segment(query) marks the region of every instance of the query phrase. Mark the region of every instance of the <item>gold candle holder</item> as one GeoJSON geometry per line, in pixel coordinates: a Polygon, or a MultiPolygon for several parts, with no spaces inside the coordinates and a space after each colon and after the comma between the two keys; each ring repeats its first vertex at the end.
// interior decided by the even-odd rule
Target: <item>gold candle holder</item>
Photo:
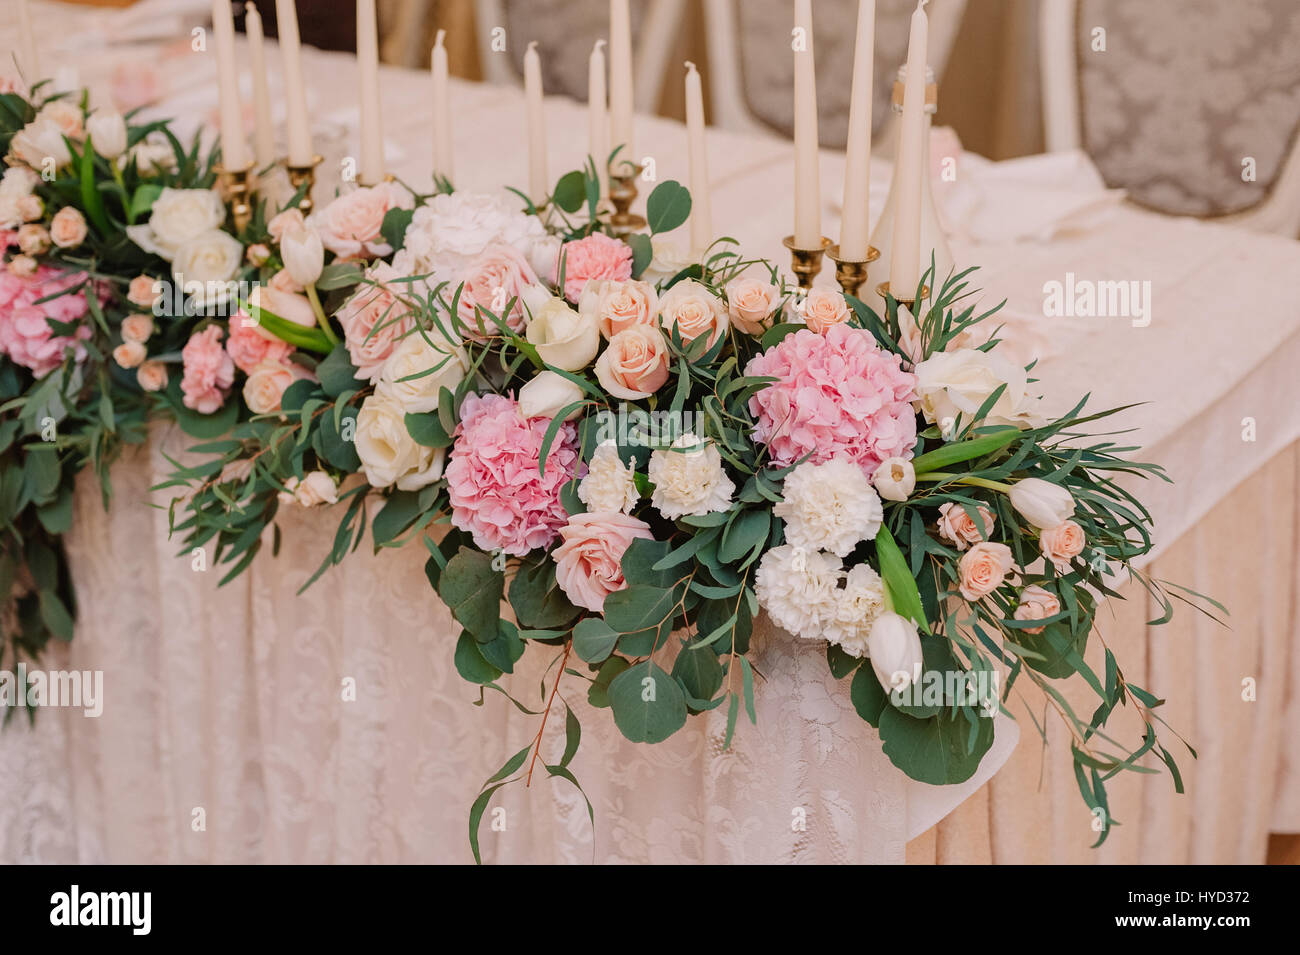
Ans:
{"type": "Polygon", "coordinates": [[[229,207],[237,233],[242,233],[252,218],[252,195],[254,188],[254,163],[250,162],[240,169],[232,169],[218,163],[214,166],[222,196],[229,207]]]}
{"type": "MultiPolygon", "coordinates": [[[[915,308],[916,299],[911,297],[905,298],[893,296],[890,290],[890,284],[887,280],[876,287],[876,294],[883,300],[887,297],[893,297],[900,306],[906,306],[915,320],[916,316],[915,308]]],[[[930,288],[923,284],[920,289],[922,303],[930,296],[930,288]]]]}
{"type": "Polygon", "coordinates": [[[869,246],[866,259],[859,261],[841,259],[839,244],[834,244],[827,250],[827,254],[835,264],[837,281],[845,294],[857,297],[859,289],[867,281],[869,264],[880,258],[880,251],[873,246],[869,246]]]}
{"type": "Polygon", "coordinates": [[[831,240],[823,235],[819,247],[808,249],[797,247],[794,235],[788,235],[783,240],[783,244],[790,250],[792,259],[792,270],[797,277],[800,288],[806,290],[811,288],[814,280],[822,268],[824,254],[832,245],[831,240]]]}
{"type": "Polygon", "coordinates": [[[611,165],[609,177],[609,198],[614,207],[614,211],[610,218],[610,224],[616,234],[624,235],[639,231],[647,226],[645,218],[629,211],[638,194],[635,182],[643,170],[643,166],[623,161],[611,165]]]}
{"type": "Polygon", "coordinates": [[[289,181],[295,196],[305,183],[307,188],[297,207],[304,216],[309,214],[313,209],[312,193],[315,185],[315,169],[323,161],[323,157],[317,153],[306,165],[295,165],[286,158],[284,165],[288,175],[289,181]]]}

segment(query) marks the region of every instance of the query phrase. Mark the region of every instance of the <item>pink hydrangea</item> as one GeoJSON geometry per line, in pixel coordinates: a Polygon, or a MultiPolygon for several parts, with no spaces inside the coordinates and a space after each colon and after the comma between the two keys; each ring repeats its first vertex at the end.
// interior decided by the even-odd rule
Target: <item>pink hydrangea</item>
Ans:
{"type": "Polygon", "coordinates": [[[461,407],[461,419],[445,473],[452,510],[452,525],[471,534],[479,549],[521,556],[550,544],[569,519],[560,500],[561,487],[578,475],[581,467],[574,424],[563,424],[548,453],[544,475],[539,474],[539,453],[551,418],[522,418],[515,400],[501,395],[467,395],[461,407]]]}
{"type": "Polygon", "coordinates": [[[183,372],[181,386],[183,405],[202,414],[213,414],[222,407],[234,379],[234,363],[221,344],[222,328],[214,323],[193,334],[182,350],[183,372]]]}
{"type": "Polygon", "coordinates": [[[584,238],[566,243],[562,250],[565,281],[564,293],[570,302],[576,303],[589,280],[611,280],[622,281],[630,278],[632,269],[632,249],[623,242],[600,233],[595,233],[584,238]]]}
{"type": "Polygon", "coordinates": [[[79,323],[89,312],[84,290],[59,296],[44,302],[38,301],[59,291],[75,288],[85,280],[84,273],[69,274],[48,266],[40,266],[33,276],[16,276],[7,269],[0,269],[0,354],[5,354],[14,362],[31,370],[36,378],[44,377],[61,364],[70,348],[76,362],[82,362],[86,356],[84,341],[93,335],[88,323],[79,324],[73,335],[55,335],[46,318],[65,323],[79,323]]]}
{"type": "Polygon", "coordinates": [[[289,344],[265,331],[242,311],[230,319],[229,334],[224,347],[238,369],[249,375],[263,360],[282,364],[294,349],[289,344]]]}
{"type": "Polygon", "coordinates": [[[915,376],[901,369],[901,356],[880,350],[870,332],[842,324],[832,326],[822,335],[803,328],[749,361],[745,374],[779,379],[750,398],[749,407],[756,420],[754,437],[769,446],[772,463],[786,467],[811,452],[811,462],[819,464],[841,455],[854,460],[869,478],[885,458],[893,457],[911,458],[916,439],[915,413],[910,403],[914,398],[915,376]]]}

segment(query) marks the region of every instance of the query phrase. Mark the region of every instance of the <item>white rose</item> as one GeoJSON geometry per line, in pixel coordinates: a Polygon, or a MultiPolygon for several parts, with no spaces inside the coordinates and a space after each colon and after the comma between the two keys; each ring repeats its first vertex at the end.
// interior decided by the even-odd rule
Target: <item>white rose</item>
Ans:
{"type": "Polygon", "coordinates": [[[893,501],[906,501],[914,491],[916,479],[914,467],[910,460],[895,456],[883,460],[873,474],[872,481],[881,498],[893,501]]]}
{"type": "Polygon", "coordinates": [[[1039,478],[1025,478],[1013,485],[1008,495],[1012,506],[1033,526],[1043,530],[1051,530],[1061,525],[1074,514],[1075,503],[1069,491],[1060,485],[1039,478]]]}
{"type": "Polygon", "coordinates": [[[82,138],[84,134],[84,123],[82,110],[68,99],[55,99],[46,103],[37,114],[36,121],[50,122],[57,126],[62,134],[70,139],[77,140],[82,138]]]}
{"type": "Polygon", "coordinates": [[[150,218],[147,224],[128,226],[126,230],[130,238],[144,250],[156,254],[169,261],[173,260],[181,246],[188,241],[206,233],[220,229],[226,219],[226,210],[219,195],[215,191],[207,189],[180,189],[164,188],[152,206],[150,218]]]}
{"type": "MultiPolygon", "coordinates": [[[[550,370],[543,370],[521,388],[518,395],[518,402],[521,415],[525,418],[553,418],[570,405],[583,399],[583,391],[574,382],[550,370]]],[[[575,419],[583,412],[578,408],[566,415],[565,420],[575,419]]]]}
{"type": "Polygon", "coordinates": [[[723,470],[721,456],[716,448],[688,431],[673,442],[672,449],[692,449],[688,450],[657,450],[652,453],[648,467],[649,480],[655,485],[651,501],[664,517],[673,520],[685,515],[699,516],[710,512],[727,510],[736,487],[723,470]]]}
{"type": "Polygon", "coordinates": [[[319,470],[308,473],[300,482],[293,478],[287,485],[292,484],[293,497],[303,508],[336,503],[338,499],[337,485],[328,473],[319,470]]]}
{"type": "Polygon", "coordinates": [[[873,669],[881,685],[887,692],[902,691],[919,679],[923,665],[922,648],[915,623],[893,612],[884,612],[878,616],[871,629],[868,639],[868,649],[873,669]]]}
{"type": "Polygon", "coordinates": [[[1019,427],[1037,427],[1046,422],[1039,410],[1039,399],[1027,394],[1027,377],[1024,369],[992,351],[985,352],[974,349],[959,349],[954,351],[938,352],[916,365],[916,389],[921,410],[928,422],[935,423],[961,416],[963,424],[969,424],[985,400],[1002,384],[1007,386],[983,421],[987,425],[1013,425],[1019,427]]]}
{"type": "Polygon", "coordinates": [[[86,122],[86,130],[95,151],[107,159],[113,160],[125,152],[127,145],[127,128],[122,115],[114,111],[99,110],[92,114],[86,122]]]}
{"type": "Polygon", "coordinates": [[[630,513],[639,499],[633,470],[624,463],[619,456],[616,442],[608,440],[601,443],[596,449],[589,464],[588,474],[580,481],[577,493],[588,512],[617,512],[630,513]]]}
{"type": "Polygon", "coordinates": [[[391,398],[406,413],[423,413],[435,411],[438,407],[441,389],[445,387],[453,392],[463,380],[470,365],[469,359],[463,347],[450,341],[436,328],[427,330],[428,341],[417,329],[402,340],[389,356],[381,371],[377,392],[391,398]]]}
{"type": "Polygon", "coordinates": [[[693,264],[686,252],[677,243],[667,239],[654,239],[652,243],[652,256],[651,261],[642,274],[641,279],[656,284],[672,278],[686,268],[693,264]]]}
{"type": "Polygon", "coordinates": [[[782,501],[773,506],[773,513],[784,520],[786,540],[792,545],[810,550],[824,550],[841,557],[847,556],[860,541],[874,539],[881,525],[883,505],[859,466],[846,458],[835,458],[822,464],[804,461],[785,478],[782,501]]]}
{"type": "Polygon", "coordinates": [[[366,398],[357,417],[354,446],[362,463],[362,469],[369,483],[377,488],[395,485],[401,490],[417,490],[436,480],[441,476],[446,450],[423,447],[411,438],[405,426],[405,412],[390,396],[374,394],[366,398]]]}
{"type": "Polygon", "coordinates": [[[202,308],[225,301],[231,294],[232,280],[243,262],[243,245],[228,233],[215,228],[184,241],[178,246],[172,259],[172,273],[177,282],[202,308]]]}
{"type": "Polygon", "coordinates": [[[553,367],[568,371],[578,371],[589,365],[596,356],[601,340],[598,324],[593,315],[580,313],[557,296],[549,296],[543,305],[533,311],[525,332],[527,340],[535,346],[542,360],[553,367]]]}
{"type": "Polygon", "coordinates": [[[56,168],[62,167],[71,162],[71,156],[60,127],[52,121],[39,118],[25,126],[14,135],[10,142],[10,156],[36,170],[43,170],[48,160],[52,160],[56,168]]]}
{"type": "Polygon", "coordinates": [[[304,226],[284,233],[280,243],[280,250],[285,270],[295,282],[304,287],[315,284],[321,273],[324,262],[324,247],[320,235],[314,230],[304,226]]]}

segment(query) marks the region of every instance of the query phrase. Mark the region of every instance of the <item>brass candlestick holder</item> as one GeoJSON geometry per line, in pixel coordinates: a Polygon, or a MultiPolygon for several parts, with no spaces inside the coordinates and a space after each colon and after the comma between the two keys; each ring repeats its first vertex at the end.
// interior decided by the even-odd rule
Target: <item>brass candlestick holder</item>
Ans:
{"type": "Polygon", "coordinates": [[[639,231],[647,226],[645,218],[629,211],[638,194],[635,182],[643,169],[642,165],[623,161],[611,165],[609,177],[609,198],[614,207],[614,211],[610,218],[610,224],[616,234],[624,235],[639,231]]]}
{"type": "Polygon", "coordinates": [[[869,246],[866,259],[859,261],[841,259],[839,244],[834,244],[827,250],[827,254],[836,265],[836,279],[845,294],[857,297],[859,289],[867,281],[869,264],[880,258],[880,251],[873,246],[869,246]]]}
{"type": "Polygon", "coordinates": [[[284,165],[288,175],[289,181],[295,196],[305,183],[307,187],[297,207],[304,216],[310,214],[314,206],[312,196],[315,183],[315,169],[323,161],[323,157],[317,153],[306,165],[295,165],[286,158],[284,165]]]}
{"type": "Polygon", "coordinates": [[[250,162],[238,169],[231,169],[221,164],[217,164],[213,167],[217,175],[221,194],[230,209],[236,231],[242,234],[252,217],[252,196],[254,189],[254,163],[250,162]]]}
{"type": "Polygon", "coordinates": [[[819,247],[807,249],[796,246],[794,235],[788,235],[783,240],[783,244],[790,250],[792,259],[792,270],[797,277],[800,288],[806,290],[811,288],[814,280],[822,268],[824,254],[832,245],[831,240],[823,236],[819,247]]]}
{"type": "MultiPolygon", "coordinates": [[[[876,287],[876,294],[883,300],[892,296],[900,306],[906,306],[915,320],[916,316],[915,306],[917,299],[910,297],[905,298],[892,295],[890,288],[890,284],[887,280],[876,287]]],[[[930,288],[923,284],[920,289],[921,302],[930,297],[930,288]]]]}

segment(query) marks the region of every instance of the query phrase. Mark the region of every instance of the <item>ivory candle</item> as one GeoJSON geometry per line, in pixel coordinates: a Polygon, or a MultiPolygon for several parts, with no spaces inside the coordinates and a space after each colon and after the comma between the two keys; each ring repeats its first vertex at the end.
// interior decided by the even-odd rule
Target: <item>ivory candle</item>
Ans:
{"type": "Polygon", "coordinates": [[[286,101],[286,125],[288,145],[288,161],[290,165],[302,167],[310,165],[314,157],[307,111],[305,89],[302,75],[299,30],[294,0],[276,0],[278,41],[282,58],[282,71],[286,101]]]}
{"type": "Polygon", "coordinates": [[[851,87],[851,97],[843,190],[843,214],[839,244],[839,256],[846,261],[861,262],[867,259],[869,247],[869,203],[870,159],[872,132],[873,78],[875,0],[859,0],[856,42],[851,87]]]}
{"type": "Polygon", "coordinates": [[[385,177],[382,125],[378,76],[378,38],[375,0],[357,0],[357,53],[359,76],[360,108],[360,159],[357,176],[363,185],[375,185],[385,177]]]}
{"type": "Polygon", "coordinates": [[[916,291],[920,276],[920,227],[922,192],[922,175],[929,175],[925,165],[924,118],[928,20],[923,8],[927,0],[920,0],[911,20],[898,153],[898,197],[892,244],[889,283],[893,297],[911,298],[916,291]]]}
{"type": "Polygon", "coordinates": [[[212,0],[213,35],[217,64],[222,162],[227,169],[236,170],[244,168],[250,161],[242,127],[242,108],[238,91],[234,46],[234,30],[231,0],[212,0]]]}
{"type": "Polygon", "coordinates": [[[611,150],[621,146],[616,162],[636,164],[633,137],[633,71],[629,0],[610,0],[609,81],[609,122],[611,150]]]}
{"type": "Polygon", "coordinates": [[[536,41],[531,41],[524,55],[524,74],[526,117],[529,157],[529,196],[539,208],[548,196],[546,150],[546,133],[543,104],[543,88],[540,59],[536,41]]]}
{"type": "Polygon", "coordinates": [[[794,58],[795,221],[794,226],[794,241],[798,247],[807,249],[820,248],[822,240],[820,213],[819,147],[811,0],[795,0],[795,29],[792,35],[794,58]]]}
{"type": "Polygon", "coordinates": [[[259,169],[267,167],[275,161],[274,130],[272,122],[265,54],[263,25],[259,11],[251,1],[245,4],[245,30],[249,46],[249,61],[255,105],[256,122],[254,144],[256,163],[259,169]]]}
{"type": "Polygon", "coordinates": [[[18,65],[29,87],[41,79],[39,60],[28,0],[18,0],[18,15],[20,30],[20,43],[21,47],[18,51],[18,65]]]}
{"type": "Polygon", "coordinates": [[[589,59],[588,115],[589,121],[589,150],[599,184],[600,198],[608,198],[608,157],[610,149],[606,87],[606,62],[603,48],[605,44],[605,39],[597,39],[589,59]]]}
{"type": "Polygon", "coordinates": [[[690,224],[691,254],[693,258],[702,257],[713,240],[705,136],[705,115],[701,78],[694,63],[688,61],[685,83],[685,107],[688,141],[691,204],[690,224]]]}
{"type": "Polygon", "coordinates": [[[433,87],[433,170],[435,177],[441,176],[451,181],[453,174],[448,58],[444,43],[446,30],[438,30],[431,56],[431,67],[433,87]]]}

